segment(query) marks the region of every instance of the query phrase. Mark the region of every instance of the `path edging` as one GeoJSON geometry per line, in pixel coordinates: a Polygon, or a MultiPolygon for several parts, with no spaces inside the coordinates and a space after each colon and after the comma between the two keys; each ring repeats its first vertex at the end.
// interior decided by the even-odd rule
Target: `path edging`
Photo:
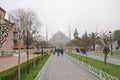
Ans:
{"type": "Polygon", "coordinates": [[[76,62],[77,62],[81,64],[82,64],[83,68],[87,69],[87,70],[96,76],[103,80],[106,80],[106,78],[109,80],[119,80],[115,77],[112,77],[112,76],[106,73],[101,70],[99,70],[96,68],[86,63],[84,63],[84,62],[74,58],[68,55],[65,55],[76,62]]]}

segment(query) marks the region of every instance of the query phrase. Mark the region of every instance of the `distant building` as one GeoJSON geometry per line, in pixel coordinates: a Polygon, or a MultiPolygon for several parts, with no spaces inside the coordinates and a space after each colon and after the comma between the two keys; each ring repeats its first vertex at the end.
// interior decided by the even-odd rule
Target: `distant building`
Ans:
{"type": "Polygon", "coordinates": [[[70,40],[65,34],[60,31],[56,32],[58,33],[55,33],[49,41],[50,44],[51,42],[52,46],[55,46],[57,48],[65,48],[66,45],[70,40]]]}
{"type": "Polygon", "coordinates": [[[0,53],[2,51],[6,51],[14,49],[12,47],[14,43],[13,42],[13,33],[12,28],[13,24],[9,21],[6,19],[5,18],[6,11],[2,8],[0,6],[0,53]]]}

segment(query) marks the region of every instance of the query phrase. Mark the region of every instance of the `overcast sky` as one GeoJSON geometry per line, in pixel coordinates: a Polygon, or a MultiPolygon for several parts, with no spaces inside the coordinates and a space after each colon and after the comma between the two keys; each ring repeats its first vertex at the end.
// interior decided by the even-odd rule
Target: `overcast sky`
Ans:
{"type": "Polygon", "coordinates": [[[0,0],[0,6],[6,10],[8,12],[20,8],[31,9],[36,12],[39,18],[42,23],[43,26],[41,28],[41,34],[45,35],[46,31],[45,31],[47,27],[48,32],[48,36],[49,38],[58,31],[62,31],[64,33],[68,36],[68,28],[70,24],[71,30],[71,37],[73,34],[73,32],[75,28],[77,28],[80,36],[86,31],[89,33],[92,32],[99,32],[105,30],[109,30],[113,31],[117,29],[120,29],[120,0],[0,0]]]}

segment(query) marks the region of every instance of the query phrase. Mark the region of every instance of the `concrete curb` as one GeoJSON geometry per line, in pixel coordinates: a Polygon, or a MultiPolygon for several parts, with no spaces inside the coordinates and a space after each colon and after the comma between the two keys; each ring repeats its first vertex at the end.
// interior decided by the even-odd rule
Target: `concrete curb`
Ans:
{"type": "Polygon", "coordinates": [[[81,64],[82,64],[83,68],[84,68],[90,72],[97,77],[102,80],[119,80],[117,78],[110,75],[102,71],[97,69],[98,68],[95,68],[92,66],[88,64],[78,60],[79,59],[76,59],[68,55],[66,55],[67,57],[76,63],[81,64]],[[105,76],[102,75],[103,73],[104,75],[105,76]],[[97,70],[97,74],[96,72],[97,70]],[[98,73],[99,71],[99,75],[98,73]],[[84,64],[83,65],[83,63],[84,63],[84,64]],[[86,67],[86,65],[87,65],[87,66],[86,67]],[[93,69],[94,69],[94,70],[93,71],[93,69]],[[94,71],[95,71],[95,72],[94,73],[94,71]]]}
{"type": "Polygon", "coordinates": [[[97,77],[102,80],[104,80],[104,79],[94,73],[87,68],[79,62],[80,61],[72,57],[67,54],[65,56],[70,59],[74,62],[80,65],[85,69],[97,77]]]}

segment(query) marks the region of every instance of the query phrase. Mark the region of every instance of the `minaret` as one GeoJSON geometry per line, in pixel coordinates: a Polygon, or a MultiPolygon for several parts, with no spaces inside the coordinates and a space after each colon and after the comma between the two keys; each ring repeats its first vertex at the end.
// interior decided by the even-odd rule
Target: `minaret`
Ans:
{"type": "Polygon", "coordinates": [[[87,38],[87,31],[85,31],[85,38],[87,38]]]}
{"type": "Polygon", "coordinates": [[[71,28],[69,23],[68,30],[69,28],[68,34],[69,32],[69,38],[71,41],[71,28]]]}
{"type": "Polygon", "coordinates": [[[48,30],[46,26],[46,41],[48,41],[48,30]]]}

